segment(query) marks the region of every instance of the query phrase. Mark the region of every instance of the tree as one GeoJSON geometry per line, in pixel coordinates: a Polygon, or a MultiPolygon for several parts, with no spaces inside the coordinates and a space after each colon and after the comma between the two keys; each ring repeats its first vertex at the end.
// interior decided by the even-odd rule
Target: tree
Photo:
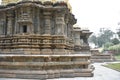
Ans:
{"type": "Polygon", "coordinates": [[[117,32],[117,33],[120,39],[120,32],[117,32]]]}
{"type": "Polygon", "coordinates": [[[89,38],[89,42],[90,42],[95,44],[96,47],[98,45],[97,41],[97,37],[94,35],[93,35],[89,38]]]}
{"type": "Polygon", "coordinates": [[[119,28],[117,33],[120,39],[120,30],[119,28]]]}
{"type": "Polygon", "coordinates": [[[112,42],[111,41],[112,36],[113,38],[114,32],[110,31],[112,30],[102,28],[102,30],[101,28],[98,36],[94,35],[93,34],[90,38],[90,42],[94,43],[96,46],[101,47],[106,43],[108,42],[112,42]]]}
{"type": "Polygon", "coordinates": [[[120,41],[116,38],[112,39],[111,42],[115,45],[120,43],[120,41]]]}
{"type": "Polygon", "coordinates": [[[104,44],[104,49],[108,49],[109,47],[115,45],[111,42],[108,42],[104,44]]]}

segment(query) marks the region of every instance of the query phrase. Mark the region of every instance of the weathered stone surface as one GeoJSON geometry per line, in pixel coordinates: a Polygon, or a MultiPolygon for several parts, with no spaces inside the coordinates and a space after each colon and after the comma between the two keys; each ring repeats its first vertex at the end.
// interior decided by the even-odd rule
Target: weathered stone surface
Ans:
{"type": "Polygon", "coordinates": [[[92,56],[91,57],[91,61],[94,62],[109,62],[114,61],[114,58],[112,54],[103,54],[98,51],[99,50],[91,50],[92,56]]]}
{"type": "Polygon", "coordinates": [[[91,32],[83,30],[77,29],[73,29],[73,25],[77,22],[74,16],[70,11],[68,7],[68,3],[61,1],[53,3],[49,1],[42,3],[38,0],[37,2],[32,0],[33,1],[24,1],[17,3],[11,3],[9,4],[5,3],[5,7],[0,8],[0,28],[3,30],[0,30],[0,77],[3,78],[15,78],[36,79],[41,79],[65,77],[86,76],[93,76],[92,71],[90,65],[90,52],[87,39],[91,32]],[[78,71],[74,70],[76,69],[80,70],[78,71]]]}

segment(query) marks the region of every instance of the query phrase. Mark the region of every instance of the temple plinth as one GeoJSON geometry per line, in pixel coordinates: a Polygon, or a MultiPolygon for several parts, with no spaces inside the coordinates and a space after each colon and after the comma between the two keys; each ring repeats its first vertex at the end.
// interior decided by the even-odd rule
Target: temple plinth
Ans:
{"type": "Polygon", "coordinates": [[[32,0],[22,1],[14,0],[10,2],[8,1],[10,0],[3,0],[4,5],[0,5],[0,77],[3,78],[15,78],[36,79],[46,79],[51,78],[70,77],[91,76],[93,76],[93,67],[89,64],[91,64],[90,59],[90,55],[89,46],[87,41],[88,37],[91,33],[92,32],[81,30],[77,32],[73,27],[73,26],[76,22],[74,15],[70,12],[70,8],[68,6],[68,2],[62,1],[53,0],[53,2],[50,0],[45,1],[41,0],[36,1],[32,0]],[[82,39],[83,43],[79,41],[82,39]],[[80,45],[84,43],[86,44],[84,45],[80,45]],[[75,48],[78,47],[80,48],[75,48]]]}

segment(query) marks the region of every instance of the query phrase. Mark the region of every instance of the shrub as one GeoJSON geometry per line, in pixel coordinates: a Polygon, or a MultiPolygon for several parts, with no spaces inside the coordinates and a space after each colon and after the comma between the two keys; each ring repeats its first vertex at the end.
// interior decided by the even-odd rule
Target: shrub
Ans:
{"type": "Polygon", "coordinates": [[[112,46],[111,46],[107,49],[113,51],[114,51],[116,55],[117,54],[120,54],[120,44],[112,46]]]}

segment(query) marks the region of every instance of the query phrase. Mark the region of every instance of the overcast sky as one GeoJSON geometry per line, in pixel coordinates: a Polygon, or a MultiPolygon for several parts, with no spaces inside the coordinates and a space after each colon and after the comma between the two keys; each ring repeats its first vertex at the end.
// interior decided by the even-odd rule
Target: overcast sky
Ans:
{"type": "Polygon", "coordinates": [[[78,21],[77,22],[78,25],[79,23],[80,27],[88,27],[91,31],[96,32],[98,32],[100,28],[108,28],[112,30],[116,31],[117,28],[120,27],[120,25],[118,25],[118,22],[120,22],[120,0],[70,0],[71,6],[72,4],[73,12],[75,15],[78,21]]]}
{"type": "Polygon", "coordinates": [[[116,31],[117,28],[120,27],[120,24],[118,27],[118,22],[120,22],[120,0],[69,0],[72,6],[72,9],[73,13],[75,16],[77,20],[77,24],[81,27],[86,27],[92,31],[94,32],[98,32],[100,28],[108,28],[112,30],[116,31]]]}

